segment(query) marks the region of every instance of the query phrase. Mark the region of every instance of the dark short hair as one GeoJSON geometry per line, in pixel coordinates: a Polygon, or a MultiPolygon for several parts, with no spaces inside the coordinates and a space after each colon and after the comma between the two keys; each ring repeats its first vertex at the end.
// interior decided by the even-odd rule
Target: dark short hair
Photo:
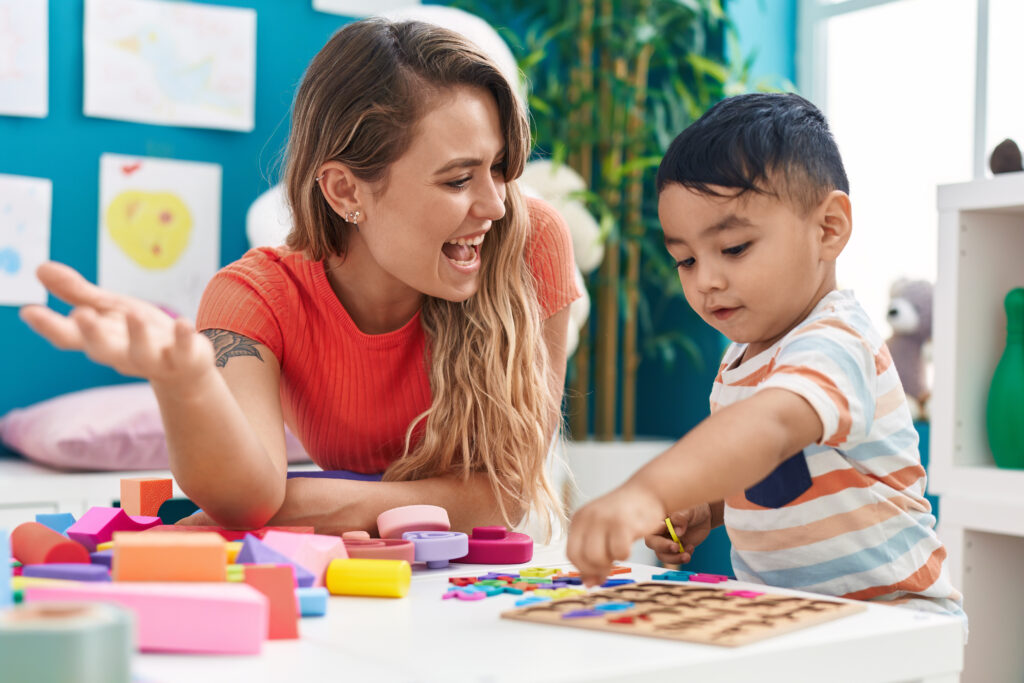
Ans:
{"type": "Polygon", "coordinates": [[[799,210],[808,211],[814,208],[829,191],[840,190],[849,194],[849,184],[839,151],[823,114],[814,104],[796,94],[756,93],[729,97],[719,102],[675,138],[661,162],[657,175],[657,187],[659,194],[668,184],[677,183],[704,194],[721,195],[710,186],[736,188],[737,196],[750,192],[773,196],[789,201],[799,210]]]}

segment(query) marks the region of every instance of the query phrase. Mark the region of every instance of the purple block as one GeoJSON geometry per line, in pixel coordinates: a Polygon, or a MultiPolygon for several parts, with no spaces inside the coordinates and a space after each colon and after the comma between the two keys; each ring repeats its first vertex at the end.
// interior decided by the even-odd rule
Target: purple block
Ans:
{"type": "Polygon", "coordinates": [[[403,539],[414,542],[416,562],[425,562],[428,568],[440,568],[447,567],[450,560],[461,557],[468,554],[468,536],[462,532],[439,531],[407,531],[402,534],[403,539]]]}
{"type": "Polygon", "coordinates": [[[102,551],[98,551],[90,553],[90,562],[95,565],[101,565],[110,569],[112,565],[113,549],[107,549],[102,551]]]}
{"type": "Polygon", "coordinates": [[[27,565],[23,567],[23,576],[30,577],[71,580],[78,581],[97,582],[110,581],[110,573],[107,567],[97,564],[71,563],[51,563],[43,564],[27,565]]]}
{"type": "Polygon", "coordinates": [[[288,565],[293,566],[297,587],[304,588],[312,587],[315,582],[315,577],[310,571],[276,550],[268,546],[251,534],[246,534],[236,560],[236,564],[259,564],[288,565]]]}

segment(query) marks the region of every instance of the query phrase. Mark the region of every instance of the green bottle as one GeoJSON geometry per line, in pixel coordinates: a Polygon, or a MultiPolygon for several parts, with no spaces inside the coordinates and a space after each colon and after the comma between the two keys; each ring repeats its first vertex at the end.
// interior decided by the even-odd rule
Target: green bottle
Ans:
{"type": "Polygon", "coordinates": [[[989,445],[998,467],[1019,469],[1024,468],[1024,288],[1015,288],[1006,295],[1004,304],[1007,316],[1007,334],[1006,347],[994,373],[989,392],[986,415],[986,422],[989,445]]]}

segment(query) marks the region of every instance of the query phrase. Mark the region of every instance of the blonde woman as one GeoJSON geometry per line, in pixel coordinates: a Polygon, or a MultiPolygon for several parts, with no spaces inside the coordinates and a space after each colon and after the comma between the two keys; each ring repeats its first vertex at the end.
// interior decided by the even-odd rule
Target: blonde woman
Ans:
{"type": "Polygon", "coordinates": [[[528,155],[529,131],[524,111],[507,81],[481,51],[457,34],[425,23],[364,20],[343,27],[313,59],[295,96],[284,181],[295,224],[285,247],[255,249],[217,274],[206,289],[195,328],[134,299],[102,291],[61,264],[44,264],[38,275],[52,293],[76,307],[67,318],[38,305],[22,309],[23,320],[58,347],[83,350],[93,359],[152,382],[167,432],[171,469],[182,490],[204,511],[189,521],[246,528],[264,525],[309,525],[328,533],[374,528],[377,513],[396,506],[425,503],[446,507],[454,528],[518,522],[531,507],[547,520],[557,504],[544,470],[547,450],[560,421],[569,303],[578,297],[569,235],[562,219],[546,204],[524,200],[515,184],[528,155]],[[382,482],[286,477],[284,423],[294,431],[319,467],[382,475],[382,482]]]}

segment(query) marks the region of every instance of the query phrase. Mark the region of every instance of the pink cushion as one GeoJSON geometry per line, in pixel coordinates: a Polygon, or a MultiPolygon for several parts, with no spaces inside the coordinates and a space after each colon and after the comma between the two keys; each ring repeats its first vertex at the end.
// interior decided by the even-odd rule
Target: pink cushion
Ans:
{"type": "MultiPolygon", "coordinates": [[[[167,469],[169,465],[163,426],[154,394],[147,382],[93,388],[66,394],[20,409],[13,410],[0,419],[0,441],[9,448],[36,462],[56,467],[80,470],[134,470],[167,469]]],[[[297,439],[286,429],[288,462],[309,461],[308,456],[297,439]]]]}

